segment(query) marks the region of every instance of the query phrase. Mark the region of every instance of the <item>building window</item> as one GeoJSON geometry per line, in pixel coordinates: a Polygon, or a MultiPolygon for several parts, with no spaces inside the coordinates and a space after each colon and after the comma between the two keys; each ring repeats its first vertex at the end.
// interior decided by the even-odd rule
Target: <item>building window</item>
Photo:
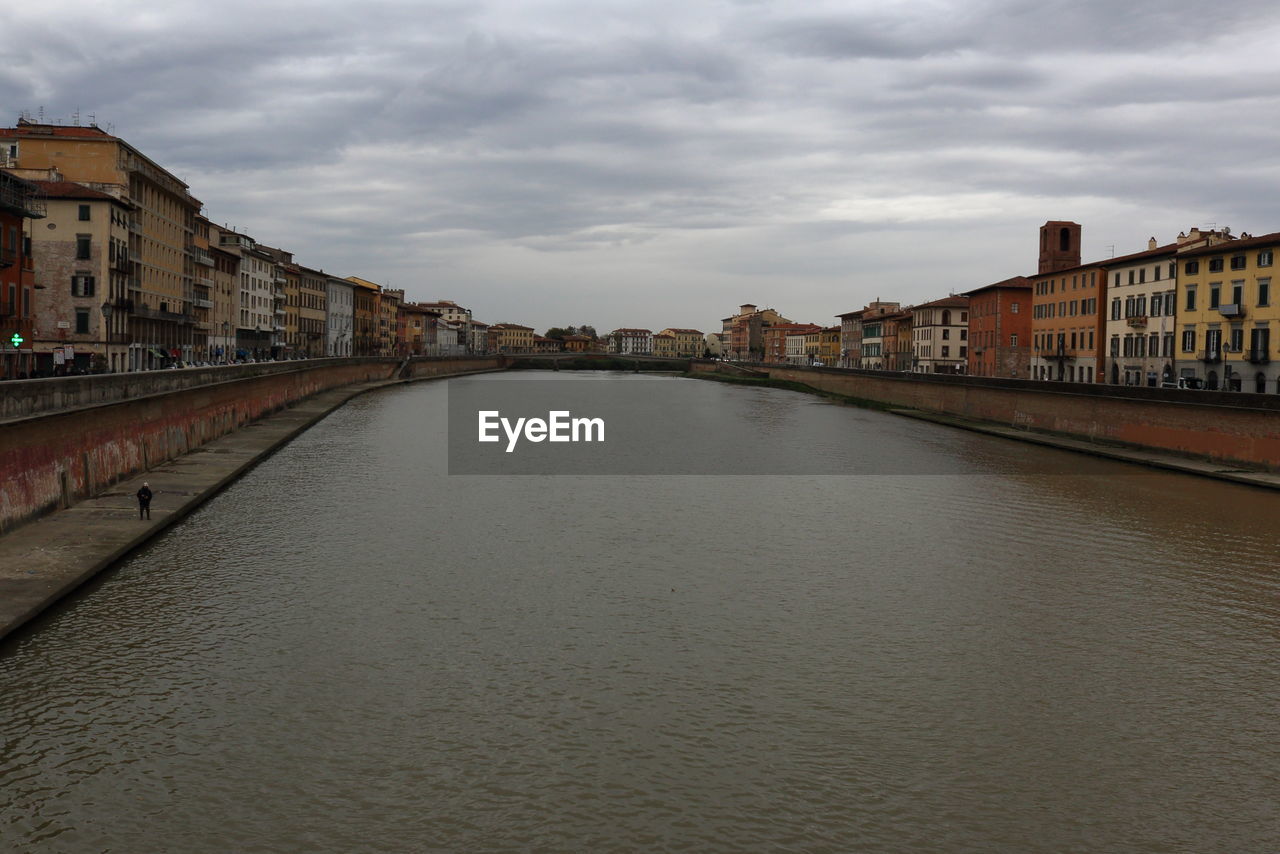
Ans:
{"type": "Polygon", "coordinates": [[[89,310],[84,308],[77,308],[75,312],[75,332],[78,334],[87,334],[89,331],[89,310]]]}
{"type": "Polygon", "coordinates": [[[1257,306],[1269,306],[1269,279],[1258,279],[1258,293],[1257,306]]]}
{"type": "Polygon", "coordinates": [[[1246,255],[1241,254],[1231,256],[1231,262],[1230,266],[1232,270],[1241,270],[1246,268],[1246,255]]]}
{"type": "Polygon", "coordinates": [[[90,221],[90,205],[86,204],[82,204],[78,206],[78,217],[79,221],[90,221]]]}
{"type": "Polygon", "coordinates": [[[71,291],[73,296],[78,297],[91,297],[95,295],[95,280],[94,276],[88,275],[73,275],[71,278],[71,291]]]}
{"type": "Polygon", "coordinates": [[[1198,274],[1199,268],[1199,261],[1186,261],[1184,268],[1185,275],[1193,275],[1198,274]]]}
{"type": "Polygon", "coordinates": [[[1263,250],[1258,253],[1256,262],[1258,267],[1271,266],[1273,262],[1272,250],[1263,250]]]}
{"type": "Polygon", "coordinates": [[[1223,271],[1224,265],[1224,258],[1214,258],[1209,260],[1208,269],[1209,272],[1219,272],[1223,271]]]}
{"type": "Polygon", "coordinates": [[[1208,307],[1210,310],[1219,308],[1220,302],[1220,286],[1217,284],[1210,284],[1209,301],[1209,305],[1208,307]]]}
{"type": "Polygon", "coordinates": [[[1018,346],[1018,338],[1017,334],[1010,334],[1010,346],[1014,347],[1018,346]]]}
{"type": "Polygon", "coordinates": [[[1183,331],[1182,342],[1182,351],[1187,353],[1194,352],[1196,348],[1196,339],[1197,335],[1195,329],[1189,329],[1183,331]]]}
{"type": "Polygon", "coordinates": [[[76,240],[76,260],[88,260],[91,256],[91,235],[77,235],[76,240]]]}
{"type": "Polygon", "coordinates": [[[1110,342],[1110,355],[1117,358],[1120,354],[1120,338],[1116,335],[1112,335],[1110,342]]]}
{"type": "Polygon", "coordinates": [[[1185,311],[1196,311],[1196,291],[1192,288],[1188,288],[1186,292],[1185,311]]]}
{"type": "Polygon", "coordinates": [[[1232,303],[1238,306],[1242,304],[1243,298],[1243,281],[1236,281],[1232,283],[1232,303]]]}

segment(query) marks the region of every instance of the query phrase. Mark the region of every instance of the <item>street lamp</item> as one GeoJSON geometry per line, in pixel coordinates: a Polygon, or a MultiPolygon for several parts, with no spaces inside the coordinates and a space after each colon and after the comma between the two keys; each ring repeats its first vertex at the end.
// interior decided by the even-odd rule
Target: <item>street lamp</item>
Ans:
{"type": "Polygon", "coordinates": [[[114,370],[114,365],[110,357],[110,342],[112,333],[111,328],[111,321],[113,313],[113,307],[109,300],[103,303],[100,308],[104,319],[104,358],[107,364],[109,370],[114,370]]]}

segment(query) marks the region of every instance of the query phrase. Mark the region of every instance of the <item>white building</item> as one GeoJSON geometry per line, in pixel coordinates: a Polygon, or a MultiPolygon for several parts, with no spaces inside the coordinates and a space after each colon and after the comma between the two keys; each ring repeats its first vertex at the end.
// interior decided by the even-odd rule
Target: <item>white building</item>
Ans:
{"type": "Polygon", "coordinates": [[[1105,324],[1106,354],[1105,379],[1112,384],[1156,386],[1175,377],[1176,294],[1176,243],[1158,247],[1152,237],[1148,250],[1114,259],[1107,264],[1107,294],[1108,306],[1105,324]]]}
{"type": "Polygon", "coordinates": [[[325,352],[327,356],[335,357],[352,355],[353,345],[354,304],[354,287],[351,282],[331,276],[326,280],[326,293],[327,299],[325,352]]]}
{"type": "Polygon", "coordinates": [[[967,365],[968,311],[968,297],[952,296],[915,307],[912,311],[913,341],[913,371],[923,373],[964,373],[967,365]]]}
{"type": "Polygon", "coordinates": [[[647,329],[627,328],[620,328],[609,333],[610,347],[611,352],[626,355],[651,355],[653,351],[653,332],[647,329]]]}

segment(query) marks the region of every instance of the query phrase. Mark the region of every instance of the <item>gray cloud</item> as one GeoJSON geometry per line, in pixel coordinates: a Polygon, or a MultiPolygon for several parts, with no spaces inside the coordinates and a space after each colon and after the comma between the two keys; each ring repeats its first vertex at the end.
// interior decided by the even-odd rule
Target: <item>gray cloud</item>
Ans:
{"type": "Polygon", "coordinates": [[[190,183],[211,217],[293,251],[302,263],[405,287],[414,296],[459,298],[491,321],[711,327],[743,299],[776,306],[790,317],[823,322],[877,295],[914,303],[1023,272],[1033,263],[1035,230],[1047,218],[1084,222],[1086,252],[1129,252],[1209,219],[1257,232],[1279,229],[1268,193],[1277,97],[1270,89],[1278,13],[1259,1],[1206,10],[1187,2],[1037,4],[999,0],[983,3],[744,2],[697,4],[669,2],[405,3],[384,1],[354,5],[252,3],[31,7],[0,31],[0,84],[10,116],[42,105],[50,117],[91,114],[190,183]]]}

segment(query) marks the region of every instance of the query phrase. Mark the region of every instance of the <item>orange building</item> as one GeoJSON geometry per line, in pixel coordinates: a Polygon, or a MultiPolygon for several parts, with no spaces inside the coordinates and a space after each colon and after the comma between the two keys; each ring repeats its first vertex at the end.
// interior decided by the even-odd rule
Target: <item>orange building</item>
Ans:
{"type": "Polygon", "coordinates": [[[1041,228],[1040,271],[1033,279],[1031,379],[1076,382],[1104,382],[1102,357],[1105,317],[1100,308],[1106,301],[1106,263],[1080,264],[1080,227],[1077,223],[1052,221],[1041,228]]]}
{"type": "Polygon", "coordinates": [[[1017,276],[1006,280],[969,291],[969,345],[967,370],[970,375],[1027,379],[1030,375],[1032,284],[1026,277],[1017,276]]]}

